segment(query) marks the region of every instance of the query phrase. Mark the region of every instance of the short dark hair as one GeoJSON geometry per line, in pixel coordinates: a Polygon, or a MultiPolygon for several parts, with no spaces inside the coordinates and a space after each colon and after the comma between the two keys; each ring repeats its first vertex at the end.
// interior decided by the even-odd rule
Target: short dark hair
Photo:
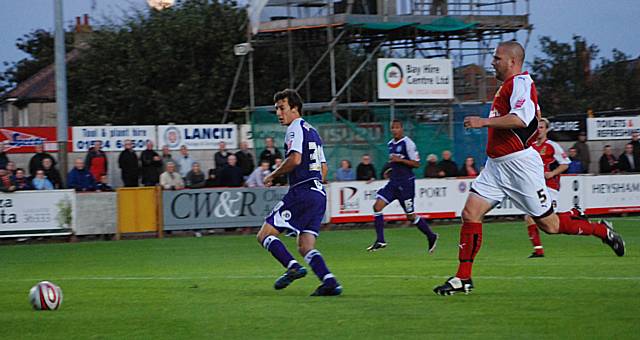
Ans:
{"type": "Polygon", "coordinates": [[[278,102],[276,101],[287,99],[288,103],[291,108],[297,107],[299,113],[302,114],[303,104],[302,98],[296,90],[290,89],[285,89],[274,94],[274,103],[278,102]]]}
{"type": "Polygon", "coordinates": [[[401,125],[402,126],[403,124],[401,120],[397,119],[393,119],[391,122],[391,126],[392,125],[395,123],[397,123],[401,125]]]}

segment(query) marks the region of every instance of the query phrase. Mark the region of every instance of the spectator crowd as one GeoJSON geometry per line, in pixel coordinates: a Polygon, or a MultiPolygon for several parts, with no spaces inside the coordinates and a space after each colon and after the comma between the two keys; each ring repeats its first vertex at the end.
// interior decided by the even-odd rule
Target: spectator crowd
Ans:
{"type": "MultiPolygon", "coordinates": [[[[218,150],[211,156],[215,167],[206,171],[190,154],[187,146],[182,145],[175,157],[167,146],[162,147],[159,154],[151,141],[147,142],[146,147],[140,154],[136,153],[130,140],[124,141],[124,149],[118,156],[118,166],[124,187],[159,186],[166,190],[177,190],[185,188],[222,187],[263,187],[265,177],[283,162],[283,154],[274,144],[274,140],[270,137],[265,139],[265,148],[258,154],[257,161],[247,142],[241,142],[238,152],[228,151],[225,143],[220,141],[218,150]]],[[[0,142],[0,191],[5,192],[24,190],[45,190],[72,188],[79,192],[100,191],[113,191],[107,175],[109,167],[107,155],[102,149],[102,143],[98,140],[83,158],[76,158],[64,184],[55,158],[44,150],[42,145],[35,145],[35,153],[29,161],[27,169],[17,167],[5,150],[5,145],[0,142]]],[[[618,157],[610,145],[605,145],[598,164],[600,174],[632,173],[640,172],[640,138],[638,133],[633,133],[631,141],[626,144],[618,157]]],[[[424,178],[436,178],[477,176],[481,170],[472,157],[466,157],[460,167],[453,159],[450,150],[443,150],[439,160],[436,154],[428,154],[423,172],[424,178]]],[[[384,163],[379,176],[370,154],[363,154],[355,171],[350,160],[342,159],[339,167],[334,172],[336,181],[370,181],[386,178],[390,163],[384,163]]],[[[585,132],[580,132],[578,139],[568,151],[571,162],[566,172],[570,174],[588,173],[591,161],[585,132]]],[[[281,176],[273,181],[273,185],[287,185],[287,176],[281,176]]]]}

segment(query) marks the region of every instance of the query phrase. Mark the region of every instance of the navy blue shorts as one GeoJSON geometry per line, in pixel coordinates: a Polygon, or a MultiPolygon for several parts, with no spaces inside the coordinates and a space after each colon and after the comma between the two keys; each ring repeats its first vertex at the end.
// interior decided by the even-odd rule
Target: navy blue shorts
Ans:
{"type": "Polygon", "coordinates": [[[267,216],[265,221],[276,228],[278,231],[290,234],[310,233],[318,237],[321,223],[326,211],[326,193],[321,183],[316,180],[311,180],[300,184],[290,189],[284,197],[273,209],[271,213],[267,216]]]}
{"type": "Polygon", "coordinates": [[[393,201],[397,199],[404,210],[406,214],[414,213],[414,207],[415,185],[415,179],[409,179],[411,180],[399,181],[390,180],[382,189],[377,191],[377,198],[381,199],[388,204],[392,203],[393,201]]]}

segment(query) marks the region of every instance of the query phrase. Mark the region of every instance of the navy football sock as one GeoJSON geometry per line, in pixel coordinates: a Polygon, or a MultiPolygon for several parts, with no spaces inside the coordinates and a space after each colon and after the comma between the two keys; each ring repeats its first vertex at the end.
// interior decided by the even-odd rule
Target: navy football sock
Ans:
{"type": "Polygon", "coordinates": [[[310,266],[319,279],[324,283],[328,285],[337,285],[337,281],[332,273],[329,271],[321,254],[318,250],[314,249],[308,252],[304,257],[305,260],[310,266]]]}
{"type": "Polygon", "coordinates": [[[384,218],[382,212],[374,212],[374,217],[376,233],[377,237],[376,241],[378,242],[385,243],[384,232],[384,218]]]}
{"type": "Polygon", "coordinates": [[[433,237],[435,234],[431,229],[425,220],[420,217],[421,216],[416,216],[416,218],[413,223],[413,224],[417,226],[420,231],[424,234],[429,237],[433,237]]]}
{"type": "Polygon", "coordinates": [[[299,263],[296,261],[286,248],[284,244],[276,236],[270,235],[265,238],[262,243],[263,247],[271,253],[285,268],[289,269],[295,267],[300,267],[299,263]]]}

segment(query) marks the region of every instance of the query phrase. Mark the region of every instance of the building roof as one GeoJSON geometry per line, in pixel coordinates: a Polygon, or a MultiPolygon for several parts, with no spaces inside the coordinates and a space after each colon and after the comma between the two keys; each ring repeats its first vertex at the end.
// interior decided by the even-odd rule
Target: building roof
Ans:
{"type": "MultiPolygon", "coordinates": [[[[7,101],[28,102],[54,102],[56,95],[55,70],[55,64],[52,63],[39,71],[24,81],[20,83],[13,89],[0,95],[0,103],[3,103],[7,101]]],[[[79,55],[79,50],[75,49],[66,54],[65,60],[68,63],[77,59],[79,55]]]]}

